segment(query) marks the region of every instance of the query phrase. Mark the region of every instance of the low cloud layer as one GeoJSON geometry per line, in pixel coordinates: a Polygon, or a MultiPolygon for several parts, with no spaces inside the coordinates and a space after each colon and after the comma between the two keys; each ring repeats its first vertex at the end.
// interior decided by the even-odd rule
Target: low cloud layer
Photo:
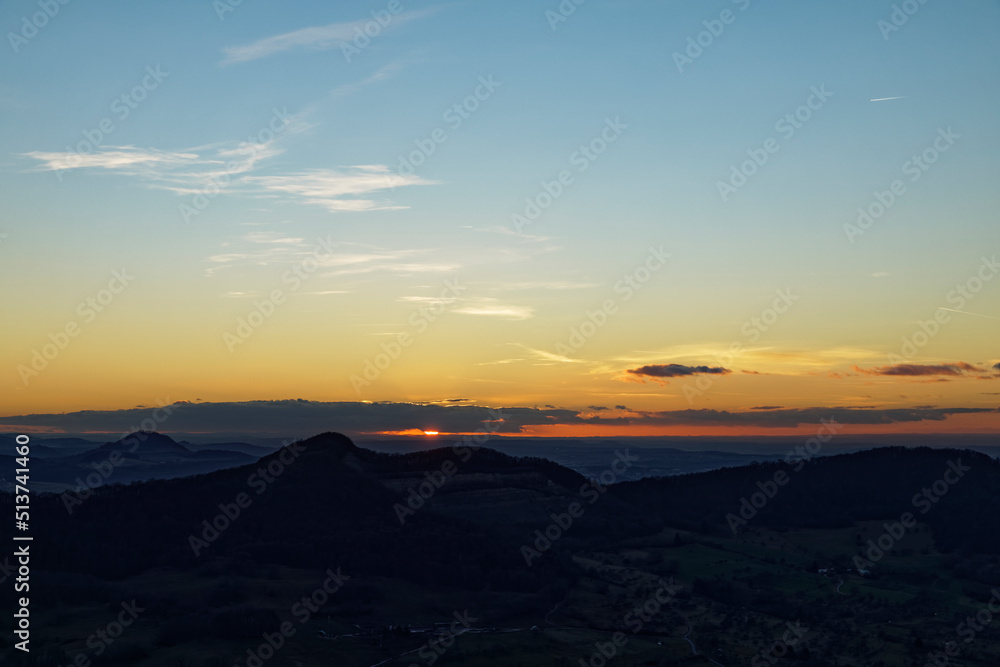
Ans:
{"type": "Polygon", "coordinates": [[[385,431],[434,430],[445,432],[473,432],[484,427],[501,434],[520,433],[525,427],[544,425],[673,426],[764,428],[787,428],[833,420],[841,424],[878,425],[908,422],[943,421],[952,415],[999,412],[992,408],[947,408],[925,407],[891,409],[839,407],[789,409],[765,406],[743,412],[703,409],[664,411],[633,411],[626,414],[552,408],[503,407],[497,408],[462,404],[408,403],[317,402],[298,399],[291,400],[226,403],[174,403],[167,409],[141,408],[113,411],[87,411],[59,414],[40,414],[0,417],[0,428],[45,430],[68,433],[123,433],[137,429],[148,419],[156,418],[156,429],[166,433],[219,433],[287,437],[302,437],[326,431],[339,431],[350,435],[385,431]]]}
{"type": "Polygon", "coordinates": [[[821,420],[834,421],[843,424],[868,425],[882,425],[906,422],[943,421],[952,415],[994,412],[1000,411],[992,408],[913,408],[877,409],[842,407],[825,408],[782,409],[750,412],[734,412],[705,409],[650,412],[641,412],[633,423],[662,426],[719,426],[783,428],[822,423],[821,420]]]}
{"type": "Polygon", "coordinates": [[[980,365],[963,362],[955,362],[943,364],[903,364],[891,365],[869,368],[854,367],[855,371],[867,375],[907,377],[990,377],[992,371],[1000,370],[1000,364],[995,365],[991,368],[984,365],[980,365]]]}

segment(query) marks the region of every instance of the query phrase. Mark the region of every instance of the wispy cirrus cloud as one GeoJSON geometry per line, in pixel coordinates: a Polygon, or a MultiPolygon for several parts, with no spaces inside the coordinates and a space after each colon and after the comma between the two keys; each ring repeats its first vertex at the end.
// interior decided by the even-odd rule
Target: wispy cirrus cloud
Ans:
{"type": "Polygon", "coordinates": [[[423,305],[449,305],[459,300],[459,297],[443,297],[421,296],[403,296],[397,300],[408,303],[417,303],[423,305]]]}
{"type": "Polygon", "coordinates": [[[152,187],[171,191],[183,195],[199,193],[207,187],[224,183],[229,187],[238,187],[245,176],[258,168],[261,163],[284,152],[281,142],[314,126],[304,121],[304,114],[290,114],[285,110],[276,110],[269,124],[255,136],[245,141],[224,141],[178,150],[167,150],[129,145],[122,146],[100,145],[87,154],[74,151],[30,151],[19,155],[36,162],[28,171],[99,170],[141,179],[152,187]]]}
{"type": "Polygon", "coordinates": [[[525,291],[544,290],[561,291],[593,288],[601,286],[597,283],[589,282],[576,282],[563,280],[549,281],[538,280],[540,281],[510,282],[500,282],[492,284],[492,289],[499,291],[525,291]]]}
{"type": "Polygon", "coordinates": [[[357,275],[381,272],[409,275],[444,273],[454,272],[462,267],[459,263],[452,261],[442,261],[431,256],[439,251],[435,249],[387,249],[358,243],[346,243],[341,245],[351,250],[340,253],[336,253],[322,262],[322,266],[327,269],[322,275],[327,277],[357,275]]]}
{"type": "MultiPolygon", "coordinates": [[[[358,35],[366,35],[365,26],[370,23],[379,24],[371,17],[360,20],[348,22],[333,23],[321,26],[313,26],[260,39],[248,44],[227,47],[223,49],[224,57],[220,64],[225,66],[254,60],[293,50],[322,51],[341,47],[352,43],[358,35]]],[[[379,34],[431,13],[432,10],[424,9],[390,16],[390,21],[380,28],[379,34]]]]}
{"type": "Polygon", "coordinates": [[[551,236],[534,235],[517,232],[504,225],[494,225],[482,227],[469,227],[477,232],[490,233],[503,235],[513,237],[517,240],[523,242],[547,242],[552,240],[551,236]]]}
{"type": "Polygon", "coordinates": [[[380,68],[364,79],[358,82],[342,84],[333,89],[330,94],[330,98],[341,98],[350,97],[365,87],[372,84],[388,79],[401,69],[404,63],[400,62],[394,62],[380,68]]]}
{"type": "MultiPolygon", "coordinates": [[[[210,277],[224,270],[239,266],[264,266],[284,264],[290,265],[316,255],[316,245],[303,238],[272,231],[253,231],[231,240],[222,243],[223,252],[216,253],[206,258],[209,265],[205,274],[210,277]]],[[[242,296],[242,293],[235,293],[230,296],[242,296]]]]}
{"type": "Polygon", "coordinates": [[[187,151],[173,152],[139,148],[134,146],[108,146],[99,148],[97,152],[86,154],[69,151],[31,151],[21,155],[36,160],[40,163],[34,170],[39,171],[61,171],[71,169],[102,169],[138,172],[142,168],[169,168],[193,166],[205,163],[198,153],[187,151]]]}
{"type": "Polygon", "coordinates": [[[311,254],[310,246],[303,238],[286,236],[277,232],[260,231],[246,234],[232,241],[226,241],[221,245],[229,251],[209,256],[208,261],[216,265],[216,269],[230,266],[240,263],[259,265],[266,265],[276,263],[290,263],[311,254]]]}
{"type": "Polygon", "coordinates": [[[359,165],[336,169],[317,169],[276,176],[252,176],[245,179],[247,183],[267,191],[296,197],[309,204],[322,206],[332,212],[355,211],[395,210],[409,208],[369,197],[374,194],[402,187],[420,185],[430,185],[438,183],[413,175],[400,175],[384,165],[359,165]]]}
{"type": "Polygon", "coordinates": [[[264,38],[248,44],[226,47],[222,50],[225,56],[220,65],[228,65],[251,61],[286,51],[300,48],[305,50],[320,51],[338,47],[351,41],[355,36],[355,28],[363,27],[364,21],[328,24],[324,26],[314,26],[264,38]]]}
{"type": "Polygon", "coordinates": [[[485,297],[467,300],[469,305],[464,305],[452,311],[459,314],[478,316],[497,317],[512,320],[523,320],[532,318],[534,314],[534,309],[530,307],[501,303],[492,298],[485,297]]]}
{"type": "Polygon", "coordinates": [[[315,169],[275,175],[255,176],[266,161],[282,154],[285,150],[279,143],[293,135],[314,127],[301,117],[284,113],[280,132],[270,132],[266,141],[221,142],[174,151],[128,146],[101,146],[87,155],[71,151],[31,151],[20,155],[36,162],[31,171],[99,170],[140,179],[151,187],[170,191],[182,196],[197,195],[211,188],[217,191],[224,185],[228,192],[273,197],[285,196],[291,200],[311,205],[320,205],[332,212],[360,212],[404,209],[409,207],[395,204],[376,195],[399,188],[437,183],[414,175],[399,175],[384,165],[360,165],[328,169],[315,169]]]}
{"type": "MultiPolygon", "coordinates": [[[[326,242],[321,252],[317,252],[317,242],[272,231],[254,231],[223,243],[225,251],[206,257],[211,266],[207,272],[209,276],[222,270],[242,266],[260,266],[276,264],[292,264],[308,257],[318,265],[318,278],[340,278],[380,272],[401,275],[429,274],[452,272],[462,267],[454,262],[443,262],[431,257],[436,249],[387,249],[354,242],[326,242]]],[[[403,297],[403,300],[417,300],[422,297],[403,297]]]]}
{"type": "MultiPolygon", "coordinates": [[[[568,363],[573,364],[586,363],[584,360],[570,357],[556,353],[534,348],[518,343],[511,343],[530,354],[543,363],[539,365],[551,365],[557,363],[568,363]]],[[[509,360],[509,362],[520,361],[520,359],[509,360]]],[[[497,363],[508,363],[506,361],[497,363]]]]}

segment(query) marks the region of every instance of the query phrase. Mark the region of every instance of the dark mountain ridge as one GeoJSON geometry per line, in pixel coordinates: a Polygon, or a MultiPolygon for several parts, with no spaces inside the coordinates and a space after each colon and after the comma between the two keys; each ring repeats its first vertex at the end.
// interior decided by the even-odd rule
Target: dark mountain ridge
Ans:
{"type": "MultiPolygon", "coordinates": [[[[342,567],[346,570],[481,588],[485,580],[498,589],[537,590],[544,588],[547,565],[527,572],[515,545],[507,549],[496,535],[478,524],[429,510],[421,511],[401,522],[393,506],[406,499],[383,484],[374,470],[386,466],[381,456],[358,448],[343,435],[327,433],[296,443],[248,465],[185,478],[101,487],[69,514],[60,495],[46,494],[33,501],[33,516],[41,530],[59,538],[40,556],[38,566],[118,578],[159,566],[196,567],[217,558],[237,558],[296,567],[342,567]]],[[[495,470],[522,468],[525,463],[499,455],[495,470]]]]}
{"type": "Polygon", "coordinates": [[[937,546],[946,551],[957,549],[994,554],[1000,551],[1000,461],[976,451],[893,446],[790,463],[772,462],[666,478],[650,478],[616,485],[612,492],[623,500],[647,507],[672,525],[702,532],[732,533],[731,515],[743,519],[739,509],[757,493],[768,497],[763,506],[743,511],[755,524],[777,528],[828,528],[849,526],[855,521],[897,519],[907,511],[933,528],[937,546]],[[786,484],[775,485],[775,474],[787,476],[786,484]]]}
{"type": "MultiPolygon", "coordinates": [[[[893,447],[791,463],[765,463],[704,473],[601,485],[545,459],[517,458],[487,449],[442,448],[413,454],[382,454],[359,448],[342,434],[326,433],[286,447],[254,463],[191,477],[101,487],[69,514],[60,495],[41,495],[33,504],[40,529],[60,537],[41,555],[46,567],[120,577],[158,566],[192,567],[216,557],[247,557],[259,563],[325,567],[336,563],[360,571],[424,580],[524,590],[540,585],[539,574],[551,567],[568,574],[573,570],[564,554],[572,547],[649,534],[668,526],[708,534],[728,534],[734,515],[749,523],[777,528],[845,526],[856,520],[896,519],[906,511],[931,525],[939,548],[1000,554],[1000,462],[972,451],[893,447]],[[586,512],[544,558],[526,569],[519,550],[574,502],[586,512]],[[777,491],[747,519],[740,514],[742,501],[762,492],[770,487],[777,491]],[[215,519],[238,506],[240,498],[246,501],[236,517],[215,519]],[[770,486],[779,472],[788,477],[786,484],[770,486]],[[922,489],[932,489],[933,501],[921,497],[922,489]]],[[[155,438],[152,445],[173,451],[171,443],[155,438]]],[[[10,505],[13,497],[4,493],[1,504],[10,505]]]]}

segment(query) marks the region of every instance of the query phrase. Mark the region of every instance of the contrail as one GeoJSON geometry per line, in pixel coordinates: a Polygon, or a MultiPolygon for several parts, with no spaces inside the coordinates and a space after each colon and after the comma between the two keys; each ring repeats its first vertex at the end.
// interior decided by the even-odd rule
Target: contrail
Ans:
{"type": "Polygon", "coordinates": [[[973,313],[966,311],[957,310],[943,307],[939,307],[940,310],[944,310],[952,312],[956,312],[966,314],[987,318],[1000,320],[1000,317],[993,316],[981,314],[973,313]]]}
{"type": "Polygon", "coordinates": [[[902,99],[906,97],[907,96],[896,96],[898,97],[877,98],[868,100],[871,102],[875,102],[891,100],[902,99]]]}

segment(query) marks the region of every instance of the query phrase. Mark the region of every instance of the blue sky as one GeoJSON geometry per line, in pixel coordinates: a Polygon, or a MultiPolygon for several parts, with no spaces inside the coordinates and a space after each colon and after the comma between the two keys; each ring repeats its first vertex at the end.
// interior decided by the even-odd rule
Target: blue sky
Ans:
{"type": "MultiPolygon", "coordinates": [[[[307,349],[339,378],[320,399],[353,398],[346,381],[380,336],[393,335],[416,303],[431,303],[443,279],[458,275],[470,286],[419,354],[426,357],[368,398],[405,399],[405,386],[446,358],[442,391],[467,391],[494,362],[544,366],[521,370],[559,405],[591,400],[569,395],[576,373],[612,377],[627,360],[696,362],[739,335],[741,323],[770,303],[776,289],[792,288],[804,297],[766,342],[820,358],[831,350],[858,350],[857,363],[878,363],[997,247],[998,81],[997,2],[928,0],[894,32],[885,32],[894,2],[850,0],[836,3],[586,1],[556,24],[559,2],[400,2],[402,11],[348,61],[342,45],[389,2],[244,2],[220,17],[213,2],[69,2],[15,52],[9,34],[0,66],[0,158],[5,186],[1,275],[13,286],[4,311],[20,318],[7,361],[17,405],[72,408],[76,374],[102,367],[110,348],[130,349],[129,369],[149,358],[149,349],[180,346],[167,360],[221,373],[252,366],[250,396],[220,385],[216,399],[267,398],[268,381],[291,387],[315,364],[286,351],[307,349]],[[82,337],[50,378],[24,387],[15,370],[117,266],[128,263],[142,274],[86,343],[82,337]],[[587,347],[582,364],[554,363],[564,374],[541,378],[553,360],[523,349],[549,351],[654,246],[672,252],[670,270],[652,280],[629,311],[587,347]],[[320,238],[330,237],[340,250],[236,357],[220,338],[320,238]],[[843,229],[902,173],[902,165],[948,128],[960,137],[870,229],[850,243],[843,229]],[[573,183],[519,236],[510,221],[564,169],[573,183]],[[229,159],[239,162],[229,185],[187,223],[179,211],[229,159]],[[724,202],[717,184],[772,137],[780,148],[724,202]],[[572,160],[577,149],[599,136],[610,120],[624,130],[583,172],[572,160]],[[804,104],[816,88],[832,93],[789,138],[775,124],[804,104]],[[446,138],[413,174],[397,174],[399,161],[439,128],[446,138]],[[681,72],[674,57],[721,15],[730,21],[681,72]],[[92,154],[77,162],[67,152],[107,118],[115,125],[92,154]],[[482,79],[497,83],[456,128],[445,113],[481,88],[482,79]],[[123,119],[119,101],[144,80],[156,83],[123,119]],[[272,139],[264,132],[277,110],[290,120],[272,139]],[[252,148],[242,144],[250,136],[269,138],[252,148]],[[170,339],[161,322],[178,323],[170,339]],[[340,355],[323,347],[334,336],[340,355]]],[[[927,348],[927,362],[994,362],[995,323],[970,315],[927,348]]],[[[0,10],[3,31],[17,33],[39,4],[16,0],[0,10]]],[[[1000,317],[1000,290],[984,290],[967,309],[1000,317]]],[[[176,393],[198,385],[165,375],[161,383],[176,393]]],[[[839,389],[823,400],[845,401],[839,389]]]]}

